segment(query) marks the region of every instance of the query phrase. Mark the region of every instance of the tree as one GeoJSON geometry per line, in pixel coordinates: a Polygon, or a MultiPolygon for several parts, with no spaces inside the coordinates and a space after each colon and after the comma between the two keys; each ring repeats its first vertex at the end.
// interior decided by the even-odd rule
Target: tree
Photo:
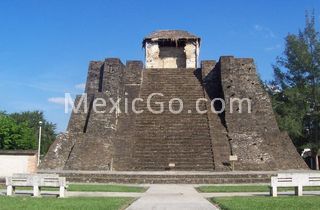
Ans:
{"type": "Polygon", "coordinates": [[[29,127],[33,131],[34,139],[38,139],[39,125],[39,121],[42,121],[42,132],[41,141],[42,139],[41,146],[41,153],[44,154],[47,152],[50,146],[56,138],[56,134],[55,129],[56,129],[56,125],[52,123],[47,121],[44,116],[43,112],[37,111],[25,111],[27,112],[16,113],[10,114],[10,118],[11,117],[15,120],[18,125],[22,124],[26,122],[28,123],[29,127]]]}
{"type": "Polygon", "coordinates": [[[33,131],[29,127],[27,123],[26,122],[22,123],[19,125],[10,117],[3,114],[1,114],[0,117],[0,149],[34,149],[36,146],[36,139],[34,139],[33,131]]]}
{"type": "Polygon", "coordinates": [[[55,128],[56,130],[56,125],[47,121],[44,117],[43,113],[39,111],[29,111],[25,112],[8,114],[0,111],[0,149],[37,149],[38,141],[39,121],[42,121],[42,126],[43,130],[41,140],[42,140],[41,147],[41,153],[45,154],[56,137],[55,128]]]}
{"type": "Polygon", "coordinates": [[[280,91],[271,95],[274,108],[280,129],[287,130],[294,143],[300,149],[308,147],[311,148],[316,157],[320,147],[320,135],[319,137],[320,124],[320,41],[319,33],[316,29],[314,12],[310,15],[307,11],[306,16],[306,24],[304,29],[299,31],[297,35],[289,33],[285,39],[285,49],[282,57],[278,57],[275,65],[273,66],[274,70],[275,78],[270,84],[278,87],[280,91]]]}

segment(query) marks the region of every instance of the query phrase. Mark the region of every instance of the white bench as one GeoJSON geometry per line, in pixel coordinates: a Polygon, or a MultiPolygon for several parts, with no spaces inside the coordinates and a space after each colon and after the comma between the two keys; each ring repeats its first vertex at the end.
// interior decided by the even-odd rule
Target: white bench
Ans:
{"type": "Polygon", "coordinates": [[[280,187],[294,187],[295,189],[295,195],[302,196],[303,192],[303,187],[306,186],[320,186],[320,173],[280,173],[275,177],[271,177],[271,184],[270,195],[274,197],[276,197],[278,192],[277,193],[277,188],[280,187]]]}
{"type": "Polygon", "coordinates": [[[65,177],[59,177],[59,175],[55,174],[13,174],[13,176],[11,177],[6,177],[7,193],[8,197],[14,195],[16,186],[17,187],[33,187],[33,196],[38,197],[41,195],[40,190],[41,192],[41,187],[46,187],[59,188],[59,197],[65,197],[65,190],[67,186],[65,177]]]}

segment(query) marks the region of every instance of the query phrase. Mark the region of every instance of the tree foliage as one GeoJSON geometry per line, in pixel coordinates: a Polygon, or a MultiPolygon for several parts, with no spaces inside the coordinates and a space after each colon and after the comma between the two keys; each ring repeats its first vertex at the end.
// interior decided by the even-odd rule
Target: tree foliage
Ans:
{"type": "Polygon", "coordinates": [[[0,118],[0,148],[3,149],[31,149],[35,148],[36,144],[36,142],[34,138],[32,129],[29,128],[27,123],[25,122],[18,125],[11,117],[5,115],[1,115],[0,118]]]}
{"type": "Polygon", "coordinates": [[[319,31],[316,30],[314,13],[310,14],[306,13],[306,24],[304,29],[299,31],[298,34],[288,34],[285,40],[285,48],[283,56],[277,58],[277,62],[274,66],[275,79],[270,84],[278,87],[278,91],[271,94],[274,108],[280,129],[288,131],[296,146],[302,148],[308,147],[317,152],[320,147],[320,138],[319,134],[320,126],[320,107],[319,103],[320,99],[320,42],[319,31]]]}
{"type": "Polygon", "coordinates": [[[56,127],[55,124],[48,122],[44,117],[43,113],[39,111],[29,111],[25,112],[8,114],[4,112],[0,112],[0,149],[37,149],[38,142],[39,126],[39,121],[42,121],[42,134],[41,138],[42,142],[41,147],[42,154],[46,153],[48,149],[51,144],[55,139],[56,135],[55,131],[56,127]]]}

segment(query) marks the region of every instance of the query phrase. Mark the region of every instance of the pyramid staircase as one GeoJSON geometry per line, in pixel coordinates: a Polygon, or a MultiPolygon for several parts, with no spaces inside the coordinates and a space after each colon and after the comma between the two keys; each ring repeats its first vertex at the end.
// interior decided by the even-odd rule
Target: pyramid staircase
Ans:
{"type": "MultiPolygon", "coordinates": [[[[214,170],[213,155],[207,114],[200,114],[196,112],[196,102],[198,98],[203,98],[204,94],[202,86],[194,74],[194,69],[179,69],[148,69],[143,71],[143,78],[140,93],[140,98],[144,99],[144,102],[138,103],[137,110],[144,110],[143,114],[138,114],[136,118],[136,130],[134,138],[133,166],[132,170],[163,170],[168,169],[169,163],[174,164],[173,170],[214,170]],[[173,98],[180,98],[183,102],[183,109],[181,113],[177,114],[169,112],[169,101],[173,98]],[[147,105],[147,98],[153,93],[162,93],[164,96],[154,95],[150,103],[150,107],[155,110],[159,110],[160,106],[155,102],[164,102],[164,112],[160,114],[156,114],[149,111],[147,105]]],[[[171,107],[175,110],[179,110],[179,106],[176,101],[171,107]]],[[[205,105],[201,109],[206,108],[205,105]]]]}

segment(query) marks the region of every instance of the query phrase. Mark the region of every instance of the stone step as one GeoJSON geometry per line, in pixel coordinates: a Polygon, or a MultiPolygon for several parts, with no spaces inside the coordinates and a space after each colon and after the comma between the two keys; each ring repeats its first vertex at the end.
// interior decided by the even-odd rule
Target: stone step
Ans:
{"type": "Polygon", "coordinates": [[[154,145],[151,144],[142,146],[136,147],[142,149],[145,151],[145,149],[156,150],[160,149],[158,150],[160,151],[162,150],[167,151],[173,151],[173,150],[177,151],[177,150],[182,152],[183,151],[185,150],[186,152],[195,151],[204,151],[212,149],[210,147],[206,147],[206,143],[198,144],[190,144],[187,142],[185,142],[185,145],[179,144],[166,144],[166,143],[154,145]],[[198,147],[200,148],[195,148],[198,147]]]}
{"type": "MultiPolygon", "coordinates": [[[[187,154],[203,152],[207,151],[211,151],[211,148],[209,147],[198,145],[185,146],[175,145],[167,145],[156,147],[158,146],[149,145],[151,146],[138,146],[136,151],[149,152],[176,152],[187,153],[187,154]],[[198,147],[200,148],[197,148],[198,147]]],[[[187,142],[186,143],[187,145],[187,142]]]]}
{"type": "MultiPolygon", "coordinates": [[[[175,163],[175,168],[174,166],[173,170],[179,170],[184,171],[182,170],[193,171],[199,170],[203,171],[207,171],[206,170],[210,171],[214,169],[214,165],[209,163],[196,164],[195,162],[182,162],[184,163],[177,162],[173,162],[171,163],[175,163]]],[[[137,163],[135,166],[135,170],[144,171],[144,170],[153,171],[163,171],[169,168],[169,163],[171,162],[165,162],[161,163],[155,162],[147,162],[144,164],[137,163]]]]}
{"type": "MultiPolygon", "coordinates": [[[[170,170],[186,171],[184,170],[191,171],[213,171],[214,169],[214,165],[212,164],[202,164],[202,165],[191,163],[187,164],[183,164],[175,163],[175,167],[170,170]]],[[[169,170],[169,164],[157,165],[151,163],[147,163],[143,165],[141,164],[140,166],[139,164],[134,166],[133,170],[140,171],[162,171],[169,170]]]]}
{"type": "MultiPolygon", "coordinates": [[[[232,173],[230,172],[223,173],[207,172],[188,172],[186,175],[184,172],[176,171],[164,172],[160,174],[156,174],[153,172],[137,172],[117,173],[107,172],[105,173],[101,172],[97,173],[91,172],[82,173],[73,171],[74,172],[58,172],[61,176],[66,177],[68,182],[86,182],[109,183],[126,183],[149,184],[236,184],[247,183],[245,184],[254,183],[270,183],[270,178],[272,175],[276,175],[276,173],[270,173],[262,174],[261,172],[258,174],[254,174],[254,172],[250,172],[250,174],[237,174],[237,172],[232,173]]],[[[43,172],[48,174],[48,171],[43,172]]]]}
{"type": "MultiPolygon", "coordinates": [[[[172,69],[172,71],[167,69],[150,69],[143,72],[143,81],[141,87],[140,96],[145,101],[150,94],[156,92],[161,93],[165,96],[155,96],[154,101],[159,102],[164,102],[164,112],[158,115],[147,111],[137,116],[136,121],[136,128],[133,161],[133,167],[137,169],[152,170],[163,170],[167,165],[169,160],[175,162],[178,169],[182,169],[192,170],[196,169],[201,170],[213,170],[213,162],[211,142],[209,131],[207,115],[195,113],[196,103],[197,99],[204,96],[203,88],[194,74],[194,70],[186,69],[172,69]],[[181,98],[184,104],[183,111],[179,114],[175,114],[171,113],[168,107],[168,102],[174,97],[181,98]],[[194,114],[189,114],[187,110],[191,110],[194,114]]],[[[142,103],[137,106],[141,109],[146,110],[148,104],[142,103]]],[[[151,108],[158,110],[160,105],[150,103],[151,108]]],[[[205,104],[201,104],[201,109],[207,108],[205,104]]],[[[179,107],[175,103],[174,108],[179,107]]]]}
{"type": "Polygon", "coordinates": [[[168,167],[168,164],[171,162],[176,164],[176,167],[180,167],[183,166],[192,168],[193,167],[202,166],[206,166],[210,168],[212,168],[213,164],[207,161],[208,162],[203,162],[202,160],[204,159],[183,159],[181,158],[177,160],[177,159],[170,158],[166,159],[156,159],[156,158],[153,160],[147,159],[143,159],[147,162],[140,162],[135,165],[140,166],[142,166],[155,168],[164,167],[168,167]],[[197,162],[200,161],[202,162],[197,162]],[[156,164],[157,163],[159,164],[156,164]]]}
{"type": "MultiPolygon", "coordinates": [[[[198,143],[203,143],[206,141],[210,141],[210,139],[208,135],[198,136],[196,134],[188,136],[183,136],[183,132],[153,132],[149,130],[148,132],[142,133],[141,131],[141,134],[145,134],[147,136],[140,137],[139,140],[151,143],[151,144],[156,143],[155,141],[159,142],[159,144],[166,143],[177,143],[181,142],[198,143]],[[158,138],[161,137],[161,139],[158,138]]],[[[138,134],[140,134],[139,131],[138,134]]]]}
{"type": "Polygon", "coordinates": [[[180,143],[181,144],[166,144],[164,141],[162,144],[158,143],[156,145],[150,144],[146,145],[144,144],[136,148],[138,148],[143,149],[145,152],[145,149],[156,150],[160,149],[158,150],[160,151],[162,150],[167,151],[171,151],[176,150],[174,151],[179,151],[183,152],[183,151],[187,152],[194,151],[208,151],[212,148],[206,146],[207,142],[205,142],[201,144],[190,144],[189,142],[185,142],[185,144],[184,145],[180,143]]]}
{"type": "Polygon", "coordinates": [[[181,160],[181,161],[186,160],[194,160],[199,161],[201,160],[206,161],[210,159],[212,154],[212,152],[211,151],[205,152],[188,153],[184,153],[177,155],[173,153],[175,152],[152,152],[154,151],[146,152],[136,151],[135,154],[136,157],[139,157],[145,159],[153,159],[157,160],[164,159],[174,159],[178,161],[181,160]]]}
{"type": "Polygon", "coordinates": [[[180,158],[182,159],[183,157],[191,159],[198,160],[201,158],[205,157],[206,158],[210,158],[212,154],[212,151],[194,152],[182,152],[177,150],[175,151],[164,151],[166,150],[161,151],[143,150],[138,150],[133,154],[137,157],[143,158],[144,157],[150,157],[156,159],[160,159],[161,157],[165,159],[168,158],[180,158]],[[178,155],[173,154],[176,152],[177,153],[182,153],[178,155]]]}

